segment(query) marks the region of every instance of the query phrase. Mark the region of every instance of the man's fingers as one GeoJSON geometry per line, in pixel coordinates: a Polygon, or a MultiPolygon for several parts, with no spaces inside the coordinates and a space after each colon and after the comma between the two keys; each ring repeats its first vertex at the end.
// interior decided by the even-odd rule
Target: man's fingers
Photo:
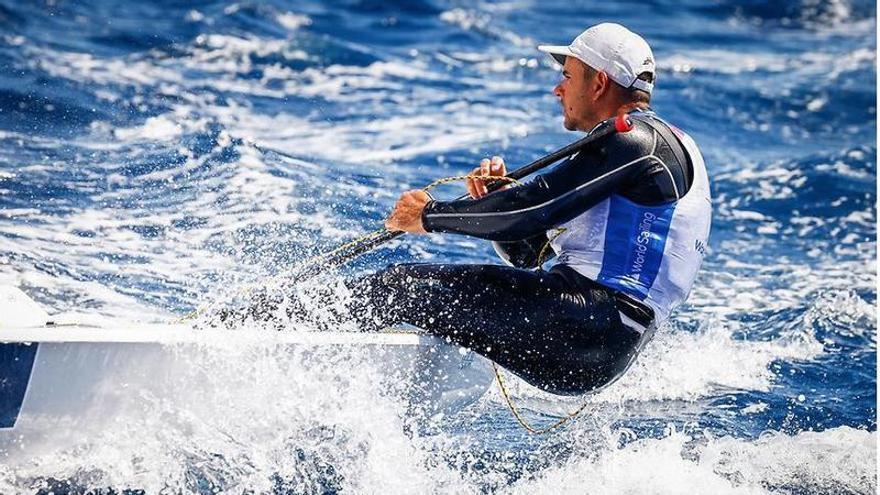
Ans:
{"type": "Polygon", "coordinates": [[[499,156],[493,156],[490,162],[490,166],[491,172],[493,176],[502,176],[506,175],[506,168],[503,159],[499,156]]]}
{"type": "Polygon", "coordinates": [[[493,156],[490,161],[490,169],[491,175],[495,176],[499,175],[501,164],[502,166],[503,162],[498,156],[493,156]]]}
{"type": "Polygon", "coordinates": [[[430,198],[427,193],[421,190],[410,190],[401,194],[392,211],[385,222],[385,227],[390,230],[411,232],[424,233],[424,229],[421,224],[420,216],[426,204],[430,198]]]}
{"type": "MultiPolygon", "coordinates": [[[[478,175],[486,177],[490,175],[490,169],[491,163],[489,159],[483,159],[480,163],[480,172],[478,175]]],[[[479,180],[475,180],[475,187],[477,192],[477,196],[481,197],[488,193],[485,183],[485,181],[479,180]]]]}
{"type": "Polygon", "coordinates": [[[426,205],[430,202],[431,198],[429,194],[423,190],[419,189],[415,189],[405,193],[405,197],[400,206],[400,210],[396,221],[397,227],[401,230],[412,233],[426,233],[421,218],[426,205]]]}
{"type": "Polygon", "coordinates": [[[474,181],[471,179],[467,179],[466,183],[467,191],[468,195],[473,199],[477,199],[477,193],[475,188],[474,181]]]}
{"type": "Polygon", "coordinates": [[[425,203],[430,199],[427,192],[421,189],[414,189],[404,193],[407,198],[407,203],[414,205],[421,205],[425,203]]]}
{"type": "Polygon", "coordinates": [[[488,193],[488,191],[486,187],[485,182],[481,180],[479,180],[475,182],[475,187],[476,197],[478,198],[482,197],[488,193]]]}
{"type": "MultiPolygon", "coordinates": [[[[466,181],[466,185],[468,193],[471,198],[476,199],[479,197],[477,193],[476,186],[476,180],[469,177],[466,181]]],[[[479,175],[480,171],[479,166],[470,172],[469,176],[475,176],[479,175]]]]}
{"type": "Polygon", "coordinates": [[[384,222],[385,228],[389,230],[400,230],[396,228],[396,217],[397,207],[395,207],[384,222]]]}
{"type": "MultiPolygon", "coordinates": [[[[491,171],[490,169],[491,163],[489,159],[483,159],[480,163],[480,171],[479,175],[485,177],[490,175],[491,171]]],[[[478,191],[482,197],[484,195],[488,192],[485,186],[485,181],[479,180],[481,181],[476,181],[478,191]]]]}
{"type": "MultiPolygon", "coordinates": [[[[480,161],[479,167],[475,168],[469,175],[473,177],[497,177],[506,175],[506,168],[503,159],[499,156],[494,156],[491,158],[485,158],[480,161]]],[[[466,180],[466,186],[468,193],[471,198],[477,199],[488,194],[487,180],[482,180],[475,178],[470,178],[466,180]]]]}
{"type": "Polygon", "coordinates": [[[489,176],[490,174],[490,169],[491,163],[490,159],[486,158],[484,158],[480,163],[480,174],[478,175],[485,176],[489,176]]]}
{"type": "Polygon", "coordinates": [[[405,205],[409,192],[402,192],[385,222],[386,229],[393,230],[402,230],[399,228],[402,205],[405,205]]]}

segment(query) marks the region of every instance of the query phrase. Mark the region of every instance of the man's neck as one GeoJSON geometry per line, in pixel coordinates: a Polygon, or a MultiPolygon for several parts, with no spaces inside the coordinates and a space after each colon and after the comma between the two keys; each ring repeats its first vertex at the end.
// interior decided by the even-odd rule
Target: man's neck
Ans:
{"type": "Polygon", "coordinates": [[[618,105],[617,105],[610,109],[598,114],[599,116],[595,122],[591,122],[583,129],[578,129],[584,132],[589,132],[602,122],[615,117],[621,114],[630,113],[634,111],[646,111],[650,110],[649,104],[642,102],[630,102],[618,105]]]}

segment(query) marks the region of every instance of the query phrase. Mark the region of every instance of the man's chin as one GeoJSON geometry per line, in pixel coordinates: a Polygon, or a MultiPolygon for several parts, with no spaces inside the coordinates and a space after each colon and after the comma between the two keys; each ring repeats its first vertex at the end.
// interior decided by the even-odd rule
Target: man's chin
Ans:
{"type": "Polygon", "coordinates": [[[569,131],[573,131],[577,130],[577,127],[575,123],[566,118],[564,118],[563,124],[565,128],[569,131]]]}

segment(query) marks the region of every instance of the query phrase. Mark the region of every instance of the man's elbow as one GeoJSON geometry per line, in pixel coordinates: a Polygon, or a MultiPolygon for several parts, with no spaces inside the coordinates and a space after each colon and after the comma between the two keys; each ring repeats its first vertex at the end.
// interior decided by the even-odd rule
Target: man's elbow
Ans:
{"type": "Polygon", "coordinates": [[[536,268],[538,264],[539,253],[528,240],[523,240],[514,242],[505,242],[493,241],[493,247],[498,256],[508,265],[513,267],[529,269],[536,268]]]}

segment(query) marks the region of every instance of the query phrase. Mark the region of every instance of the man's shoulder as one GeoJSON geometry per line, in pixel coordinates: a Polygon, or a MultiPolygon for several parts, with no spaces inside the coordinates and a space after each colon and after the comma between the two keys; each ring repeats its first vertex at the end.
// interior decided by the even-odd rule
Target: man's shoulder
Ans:
{"type": "MultiPolygon", "coordinates": [[[[650,155],[652,151],[652,134],[650,126],[633,118],[633,128],[626,132],[613,132],[602,138],[595,146],[583,149],[569,156],[568,161],[579,166],[589,162],[592,166],[603,165],[611,167],[646,156],[650,155]]],[[[591,134],[596,132],[606,126],[614,126],[615,117],[602,122],[592,130],[591,134]]]]}
{"type": "Polygon", "coordinates": [[[629,114],[634,122],[640,122],[643,126],[647,126],[660,132],[665,134],[664,130],[668,129],[677,140],[682,141],[682,145],[686,141],[694,142],[693,138],[686,132],[682,129],[662,116],[658,115],[655,111],[651,110],[652,111],[636,112],[629,114]]]}
{"type": "MultiPolygon", "coordinates": [[[[640,116],[631,115],[632,128],[628,131],[624,132],[616,132],[610,135],[607,140],[603,143],[603,153],[610,157],[626,158],[635,159],[640,157],[649,155],[654,151],[656,138],[655,132],[653,130],[653,122],[649,120],[654,117],[638,115],[640,116]]],[[[608,120],[609,125],[613,125],[614,118],[608,120]]]]}

